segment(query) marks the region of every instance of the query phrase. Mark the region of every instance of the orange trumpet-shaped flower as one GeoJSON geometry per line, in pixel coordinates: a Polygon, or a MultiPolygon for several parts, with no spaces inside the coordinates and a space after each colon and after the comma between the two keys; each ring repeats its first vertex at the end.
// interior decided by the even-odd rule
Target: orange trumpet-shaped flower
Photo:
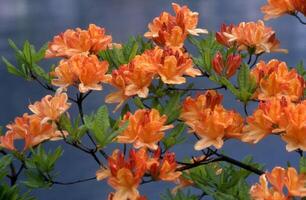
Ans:
{"type": "Polygon", "coordinates": [[[305,100],[300,103],[296,104],[291,104],[291,106],[287,106],[285,112],[285,122],[281,126],[285,129],[285,133],[281,135],[281,138],[287,143],[286,147],[287,151],[294,151],[292,150],[300,149],[304,151],[306,150],[306,113],[306,100],[305,100]]]}
{"type": "Polygon", "coordinates": [[[271,173],[267,172],[259,177],[260,184],[256,184],[251,187],[250,193],[252,200],[289,200],[295,197],[306,197],[306,189],[305,185],[306,181],[306,178],[304,174],[299,175],[294,168],[290,167],[286,170],[286,169],[279,167],[275,167],[271,173]],[[270,189],[267,184],[270,183],[272,187],[270,189]],[[287,191],[287,195],[286,192],[284,192],[287,191]]]}
{"type": "Polygon", "coordinates": [[[258,98],[260,100],[265,100],[274,96],[279,98],[283,96],[287,97],[293,101],[297,101],[303,96],[304,84],[304,79],[297,73],[295,69],[288,70],[286,63],[274,59],[266,63],[264,61],[260,61],[252,71],[251,74],[255,76],[259,86],[257,90],[254,95],[254,98],[258,98]]]}
{"type": "Polygon", "coordinates": [[[128,73],[129,73],[128,65],[123,65],[118,68],[120,69],[114,70],[112,72],[112,77],[109,82],[109,84],[110,84],[118,90],[116,91],[111,93],[106,96],[105,101],[107,103],[120,103],[116,106],[115,110],[117,110],[129,97],[129,96],[125,94],[126,86],[128,85],[128,81],[126,75],[128,73]]]}
{"type": "Polygon", "coordinates": [[[239,138],[242,130],[243,119],[239,114],[233,111],[229,111],[225,109],[220,103],[222,98],[219,94],[214,91],[207,91],[205,94],[197,96],[195,100],[189,97],[184,101],[181,115],[181,119],[191,128],[191,131],[196,133],[201,138],[195,145],[195,150],[201,150],[212,145],[220,149],[223,145],[223,139],[232,138],[239,138]]]}
{"type": "Polygon", "coordinates": [[[167,49],[163,51],[163,54],[160,63],[158,63],[157,68],[157,72],[163,82],[167,84],[181,84],[186,82],[186,78],[183,77],[183,75],[187,75],[193,77],[201,75],[201,71],[197,69],[193,68],[193,64],[192,60],[188,54],[186,53],[182,53],[179,51],[174,51],[170,49],[167,49]]]}
{"type": "Polygon", "coordinates": [[[43,122],[48,120],[57,121],[62,114],[69,109],[69,108],[71,104],[67,103],[68,97],[66,93],[59,93],[54,96],[48,95],[41,99],[41,101],[38,101],[31,105],[29,105],[29,109],[35,114],[40,117],[41,117],[43,122]]]}
{"type": "Polygon", "coordinates": [[[175,158],[175,153],[171,153],[167,152],[164,156],[164,157],[161,162],[160,159],[160,154],[161,152],[159,148],[155,153],[153,160],[155,160],[149,164],[148,169],[151,175],[155,180],[172,181],[177,181],[180,176],[181,176],[182,172],[176,171],[177,167],[177,164],[175,158]]]}
{"type": "Polygon", "coordinates": [[[88,30],[81,30],[80,28],[74,29],[76,30],[69,29],[59,35],[55,36],[51,42],[49,42],[48,48],[45,57],[48,58],[57,57],[61,57],[68,58],[74,55],[82,53],[85,54],[92,53],[96,53],[101,50],[105,50],[111,43],[112,37],[108,35],[105,35],[105,29],[97,26],[93,24],[89,24],[88,30]]]}
{"type": "Polygon", "coordinates": [[[227,28],[222,26],[222,29],[226,31],[218,34],[219,40],[221,40],[221,44],[224,44],[237,47],[241,51],[245,50],[250,51],[254,51],[255,54],[260,54],[266,52],[266,53],[275,52],[280,52],[287,53],[287,50],[279,48],[280,42],[276,39],[275,32],[270,27],[266,27],[263,21],[260,20],[256,22],[243,22],[236,26],[231,26],[227,28]]]}
{"type": "Polygon", "coordinates": [[[232,54],[228,55],[225,62],[224,61],[222,54],[219,52],[217,52],[212,62],[212,64],[213,68],[218,75],[224,75],[228,78],[229,78],[235,74],[240,65],[242,61],[242,59],[240,55],[234,55],[232,54]]]}
{"type": "Polygon", "coordinates": [[[294,12],[295,10],[295,9],[292,3],[292,0],[268,0],[267,4],[261,7],[261,11],[265,14],[264,19],[264,20],[268,20],[272,18],[276,18],[281,16],[285,14],[289,14],[294,12]]]}
{"type": "Polygon", "coordinates": [[[297,10],[299,12],[301,12],[305,17],[306,15],[306,0],[291,0],[292,3],[296,11],[297,10]]]}
{"type": "Polygon", "coordinates": [[[198,17],[199,13],[195,12],[192,12],[186,5],[181,7],[181,6],[175,3],[172,3],[172,6],[174,11],[176,15],[176,22],[179,26],[184,28],[183,30],[187,32],[192,35],[197,35],[201,34],[208,33],[207,30],[197,28],[198,22],[198,17]]]}
{"type": "Polygon", "coordinates": [[[132,150],[128,159],[129,160],[125,160],[123,153],[118,150],[115,150],[112,155],[112,156],[108,158],[108,169],[102,168],[96,172],[97,180],[102,180],[108,177],[108,184],[117,191],[112,195],[112,200],[127,200],[125,199],[134,200],[138,200],[140,197],[138,189],[137,189],[139,185],[146,170],[146,164],[145,160],[139,159],[138,153],[142,155],[144,150],[139,150],[137,153],[132,150]]]}
{"type": "Polygon", "coordinates": [[[233,46],[233,42],[228,40],[227,36],[225,35],[231,34],[232,30],[234,27],[233,23],[232,25],[231,23],[228,27],[226,24],[222,24],[219,32],[216,32],[216,35],[215,35],[217,42],[229,48],[233,46]]]}
{"type": "Polygon", "coordinates": [[[160,16],[155,18],[152,23],[148,25],[149,30],[144,36],[155,41],[159,45],[163,46],[167,46],[173,49],[179,49],[183,47],[184,40],[185,40],[188,34],[195,35],[202,33],[208,33],[205,29],[196,28],[198,23],[198,12],[193,12],[186,6],[182,6],[182,7],[177,4],[173,3],[172,6],[175,13],[175,17],[166,12],[162,12],[160,16]]]}
{"type": "Polygon", "coordinates": [[[165,115],[161,116],[158,110],[153,109],[149,110],[144,109],[140,110],[136,110],[135,114],[127,113],[120,124],[124,124],[126,121],[130,121],[128,126],[117,138],[118,143],[133,143],[134,147],[137,148],[146,147],[150,149],[156,150],[158,147],[157,143],[164,137],[164,131],[173,127],[173,125],[165,125],[167,118],[165,115]]]}
{"type": "Polygon", "coordinates": [[[81,54],[70,57],[70,59],[61,61],[59,66],[57,66],[52,74],[55,78],[52,80],[52,84],[59,87],[63,89],[71,85],[78,86],[80,92],[84,93],[90,90],[102,90],[101,82],[109,82],[111,76],[106,74],[108,67],[108,63],[105,61],[101,61],[94,55],[88,56],[81,54]]]}
{"type": "Polygon", "coordinates": [[[284,131],[284,125],[286,120],[285,111],[285,107],[292,105],[287,105],[287,101],[284,96],[281,100],[277,98],[272,98],[264,102],[260,102],[259,107],[255,111],[252,116],[247,117],[247,125],[244,126],[243,131],[243,135],[241,139],[242,141],[252,143],[257,143],[262,139],[270,134],[275,133],[280,133],[284,131]]]}
{"type": "Polygon", "coordinates": [[[5,135],[0,138],[0,146],[7,148],[11,150],[15,150],[14,144],[14,140],[23,139],[25,143],[24,150],[37,145],[42,142],[46,140],[56,140],[61,139],[63,134],[67,134],[66,132],[62,133],[59,131],[57,131],[55,124],[42,121],[42,118],[36,115],[31,115],[25,114],[21,117],[17,117],[13,123],[7,125],[7,131],[5,135]]]}

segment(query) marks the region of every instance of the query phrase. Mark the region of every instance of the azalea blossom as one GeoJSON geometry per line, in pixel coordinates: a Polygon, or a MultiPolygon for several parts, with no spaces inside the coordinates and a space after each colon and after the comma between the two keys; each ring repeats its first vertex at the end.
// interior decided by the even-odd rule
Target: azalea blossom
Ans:
{"type": "Polygon", "coordinates": [[[306,151],[306,111],[305,113],[306,107],[306,100],[303,101],[297,104],[291,104],[287,102],[291,106],[286,106],[285,111],[285,118],[284,122],[280,125],[284,130],[285,128],[285,133],[281,135],[281,138],[287,143],[286,147],[287,151],[291,151],[299,149],[306,151]]]}
{"type": "Polygon", "coordinates": [[[229,78],[235,74],[238,68],[239,68],[242,61],[242,59],[240,55],[238,54],[236,55],[232,54],[228,55],[225,61],[224,60],[222,54],[219,52],[217,52],[212,62],[212,65],[215,72],[219,75],[224,75],[228,78],[229,78]]]}
{"type": "Polygon", "coordinates": [[[276,18],[281,16],[285,14],[290,14],[294,12],[295,10],[294,6],[293,5],[292,0],[268,0],[267,4],[261,7],[261,11],[265,14],[264,19],[264,20],[268,20],[272,18],[276,18]]]}
{"type": "Polygon", "coordinates": [[[128,127],[119,135],[117,137],[117,142],[122,143],[132,143],[135,148],[139,148],[144,147],[154,150],[158,148],[157,142],[159,142],[164,136],[164,131],[169,129],[173,127],[173,125],[165,125],[167,118],[166,114],[161,116],[158,110],[153,109],[149,110],[145,109],[140,109],[142,110],[138,110],[133,114],[128,112],[123,118],[121,125],[125,124],[126,121],[129,121],[128,127]]]}
{"type": "Polygon", "coordinates": [[[71,104],[67,103],[68,97],[66,93],[59,93],[54,96],[48,95],[41,99],[41,101],[38,101],[33,104],[28,106],[31,111],[38,116],[42,118],[43,121],[47,121],[50,120],[54,121],[58,121],[60,116],[61,115],[66,111],[68,110],[71,104]]]}
{"type": "Polygon", "coordinates": [[[288,97],[291,101],[298,101],[303,95],[304,88],[305,84],[303,77],[298,74],[295,69],[289,70],[285,62],[282,62],[274,59],[265,64],[264,60],[259,62],[254,69],[252,69],[251,73],[256,79],[258,84],[258,88],[253,97],[261,100],[265,100],[271,97],[276,97],[280,98],[284,96],[288,97]]]}
{"type": "Polygon", "coordinates": [[[182,172],[176,171],[177,167],[177,164],[175,158],[175,153],[172,153],[166,152],[162,160],[160,160],[160,156],[161,152],[159,148],[155,153],[155,154],[152,162],[152,159],[149,165],[148,164],[148,169],[150,174],[155,180],[172,181],[178,181],[179,178],[182,174],[182,172]]]}
{"type": "Polygon", "coordinates": [[[20,117],[16,117],[13,123],[8,124],[6,127],[8,129],[5,135],[0,137],[0,146],[1,146],[10,150],[16,150],[14,143],[15,140],[20,140],[20,139],[24,140],[24,150],[37,145],[42,142],[48,140],[55,140],[62,139],[64,133],[65,135],[68,133],[58,131],[56,126],[54,123],[50,123],[42,120],[42,118],[36,115],[29,115],[26,113],[20,117]]]}
{"type": "Polygon", "coordinates": [[[113,153],[108,159],[108,168],[103,168],[103,167],[96,172],[97,180],[101,181],[107,178],[108,180],[108,184],[117,191],[112,194],[110,199],[115,200],[127,200],[125,199],[134,200],[139,200],[140,196],[138,189],[137,189],[139,185],[146,170],[146,162],[143,160],[139,160],[137,153],[143,154],[143,150],[139,150],[136,154],[136,152],[130,154],[129,159],[125,160],[123,153],[117,149],[113,153]]]}
{"type": "Polygon", "coordinates": [[[79,28],[74,30],[70,29],[66,30],[65,32],[55,36],[51,42],[49,42],[45,57],[48,58],[57,57],[61,57],[68,58],[74,55],[79,54],[86,54],[92,53],[96,54],[99,51],[104,50],[111,44],[112,40],[111,36],[105,34],[105,29],[97,26],[93,24],[89,24],[88,30],[83,30],[79,28]]]}
{"type": "Polygon", "coordinates": [[[88,55],[79,54],[74,56],[67,60],[62,60],[59,65],[55,68],[54,72],[51,73],[53,77],[52,84],[61,88],[64,89],[72,85],[78,87],[80,92],[84,93],[90,90],[102,90],[102,86],[101,83],[110,81],[111,76],[106,74],[109,66],[106,61],[101,61],[94,55],[86,56],[88,55]]]}
{"type": "Polygon", "coordinates": [[[181,115],[181,119],[190,127],[191,131],[196,133],[201,139],[195,144],[195,150],[201,150],[208,147],[213,145],[217,148],[221,148],[223,145],[223,140],[229,138],[240,138],[243,125],[243,119],[237,112],[233,111],[226,110],[221,104],[222,96],[214,91],[207,91],[205,94],[199,95],[194,99],[189,96],[183,103],[183,107],[181,115]]]}
{"type": "Polygon", "coordinates": [[[247,120],[247,125],[244,126],[243,131],[243,135],[241,140],[245,142],[253,143],[253,144],[258,142],[270,134],[275,133],[280,133],[285,131],[284,126],[286,118],[285,113],[285,106],[288,106],[287,101],[284,96],[281,100],[277,98],[272,98],[266,101],[262,101],[252,115],[247,117],[246,122],[247,120]]]}
{"type": "Polygon", "coordinates": [[[305,186],[306,182],[306,178],[304,174],[299,175],[295,169],[291,167],[286,169],[279,167],[275,167],[271,173],[267,172],[265,174],[261,175],[259,179],[260,183],[252,186],[250,190],[250,195],[253,200],[289,200],[295,197],[306,197],[306,188],[305,186]],[[268,186],[269,182],[271,185],[271,187],[268,186]],[[284,192],[287,191],[287,195],[286,192],[284,192]]]}
{"type": "Polygon", "coordinates": [[[275,31],[273,31],[271,27],[266,27],[263,21],[260,20],[256,22],[242,22],[236,26],[231,25],[228,27],[222,26],[221,31],[217,33],[217,40],[223,44],[228,47],[236,47],[240,51],[244,50],[254,52],[256,54],[275,52],[280,52],[287,53],[287,50],[279,48],[280,44],[276,37],[275,31]]]}
{"type": "Polygon", "coordinates": [[[155,43],[162,46],[166,46],[177,50],[178,49],[182,48],[187,35],[191,34],[192,35],[198,35],[202,33],[207,33],[207,30],[203,29],[197,28],[198,20],[198,12],[193,12],[186,6],[179,6],[178,4],[172,3],[172,6],[176,16],[174,16],[166,12],[162,12],[160,16],[155,18],[148,26],[149,31],[145,33],[144,37],[154,40],[155,43]]]}
{"type": "Polygon", "coordinates": [[[306,15],[306,0],[291,0],[292,4],[296,10],[296,11],[301,12],[305,17],[306,15]]]}

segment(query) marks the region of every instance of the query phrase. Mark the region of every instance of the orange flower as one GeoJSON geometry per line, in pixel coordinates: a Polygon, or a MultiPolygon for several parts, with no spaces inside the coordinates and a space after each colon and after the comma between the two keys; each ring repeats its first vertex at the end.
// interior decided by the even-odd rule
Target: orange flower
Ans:
{"type": "Polygon", "coordinates": [[[296,104],[297,105],[291,104],[292,105],[286,107],[285,116],[286,121],[281,126],[285,129],[285,133],[281,135],[281,138],[287,143],[286,147],[287,151],[292,151],[298,149],[298,148],[303,150],[304,152],[306,149],[306,111],[306,100],[305,100],[300,103],[296,104]]]}
{"type": "Polygon", "coordinates": [[[102,168],[96,172],[97,180],[102,180],[108,177],[108,183],[111,187],[115,189],[116,191],[111,197],[112,200],[125,200],[127,199],[132,200],[136,200],[141,199],[139,194],[138,187],[146,170],[146,162],[138,158],[138,153],[142,155],[144,150],[140,150],[136,152],[131,153],[127,161],[125,161],[123,153],[117,149],[113,152],[112,156],[108,158],[108,163],[109,169],[102,168]]]}
{"type": "Polygon", "coordinates": [[[212,64],[213,68],[218,75],[223,75],[223,74],[228,78],[229,78],[235,74],[240,65],[242,60],[240,55],[235,55],[231,54],[227,56],[226,62],[224,62],[222,54],[219,52],[217,52],[212,62],[212,64]]]}
{"type": "Polygon", "coordinates": [[[251,187],[250,194],[252,199],[257,200],[289,200],[293,197],[302,197],[306,196],[306,189],[305,184],[306,182],[306,178],[304,174],[300,175],[297,172],[294,168],[290,167],[286,170],[280,167],[275,167],[271,173],[267,172],[259,177],[259,181],[260,179],[260,184],[256,184],[251,187]],[[268,181],[272,186],[272,188],[268,188],[268,181]],[[289,194],[284,194],[286,190],[289,194]],[[286,188],[284,192],[284,187],[286,188]]]}
{"type": "Polygon", "coordinates": [[[148,24],[149,31],[144,34],[144,36],[152,40],[159,45],[163,46],[167,46],[173,49],[179,49],[183,47],[184,40],[185,40],[188,34],[195,35],[202,33],[207,33],[206,29],[200,29],[196,28],[198,23],[198,12],[193,12],[186,6],[181,7],[177,4],[173,3],[172,6],[175,12],[176,16],[172,16],[172,15],[166,12],[162,12],[160,16],[155,18],[152,23],[148,24]]]}
{"type": "Polygon", "coordinates": [[[54,96],[48,95],[41,99],[41,101],[38,101],[31,105],[29,105],[29,108],[33,113],[42,118],[42,122],[49,121],[47,120],[57,121],[62,114],[67,110],[68,110],[71,104],[67,103],[68,97],[66,93],[59,93],[54,96]]]}
{"type": "MultiPolygon", "coordinates": [[[[36,115],[31,115],[25,114],[21,117],[17,117],[13,123],[7,125],[7,131],[4,137],[3,135],[0,140],[1,142],[0,146],[13,150],[15,149],[14,144],[14,140],[20,139],[24,139],[25,143],[24,150],[37,145],[42,142],[46,140],[57,140],[62,138],[62,134],[59,130],[58,132],[54,123],[50,124],[41,120],[43,119],[36,115]]],[[[68,133],[63,133],[64,135],[68,133]]]]}
{"type": "Polygon", "coordinates": [[[183,75],[187,75],[193,77],[201,75],[201,71],[197,69],[193,68],[193,64],[192,60],[187,53],[182,53],[179,51],[174,51],[170,49],[163,50],[163,54],[161,59],[160,64],[158,64],[157,72],[163,82],[167,84],[181,84],[186,82],[186,78],[183,77],[183,75]]]}
{"type": "Polygon", "coordinates": [[[268,53],[273,52],[280,52],[287,53],[287,50],[279,48],[280,42],[276,39],[275,32],[270,27],[266,27],[263,21],[260,20],[256,22],[243,22],[236,26],[231,26],[227,28],[221,28],[226,31],[221,33],[219,39],[224,44],[232,46],[235,46],[241,51],[245,50],[250,51],[254,51],[255,54],[260,54],[266,52],[268,53]]]}
{"type": "Polygon", "coordinates": [[[106,35],[105,32],[106,32],[105,29],[95,25],[96,24],[90,24],[88,28],[88,32],[90,37],[91,43],[91,44],[90,52],[94,52],[92,53],[96,54],[100,51],[107,49],[111,44],[112,40],[112,38],[110,35],[106,35]]]}
{"type": "Polygon", "coordinates": [[[179,26],[184,28],[183,30],[189,33],[189,34],[198,36],[200,34],[208,33],[207,30],[203,29],[196,28],[198,24],[198,17],[199,13],[195,12],[193,12],[185,5],[181,7],[181,6],[175,3],[172,3],[172,6],[174,11],[176,15],[176,22],[179,26]]]}
{"type": "Polygon", "coordinates": [[[271,97],[276,97],[280,98],[284,96],[288,97],[291,101],[298,101],[303,95],[304,85],[304,81],[302,77],[297,73],[295,69],[288,70],[286,63],[274,59],[270,61],[266,64],[264,61],[260,61],[252,71],[251,74],[255,76],[259,86],[257,90],[254,95],[254,98],[258,98],[260,100],[265,100],[271,97]]]}
{"type": "Polygon", "coordinates": [[[285,14],[289,14],[293,13],[295,9],[292,3],[292,0],[268,0],[267,4],[261,7],[261,11],[265,14],[264,19],[264,20],[268,20],[272,18],[276,18],[281,16],[285,14]]]}
{"type": "Polygon", "coordinates": [[[112,40],[111,36],[105,34],[105,29],[97,26],[93,24],[89,24],[88,30],[81,30],[80,28],[74,29],[76,30],[69,29],[59,35],[55,36],[51,42],[49,42],[48,48],[45,57],[48,58],[57,57],[61,57],[68,58],[74,55],[82,53],[85,54],[92,53],[96,53],[101,50],[105,50],[112,40]]]}
{"type": "Polygon", "coordinates": [[[182,173],[178,171],[176,171],[177,165],[176,161],[175,160],[175,153],[171,153],[167,152],[164,156],[163,160],[161,162],[160,159],[160,149],[158,149],[155,153],[154,157],[154,161],[148,168],[151,175],[155,180],[172,181],[177,181],[179,177],[180,177],[182,173]]]}
{"type": "Polygon", "coordinates": [[[168,119],[165,115],[161,116],[158,110],[153,109],[149,110],[144,109],[140,110],[137,110],[134,115],[128,112],[123,118],[121,124],[124,124],[128,119],[129,123],[127,128],[116,138],[119,143],[133,143],[134,147],[137,148],[146,147],[150,149],[156,150],[158,147],[157,143],[164,137],[164,131],[173,127],[173,125],[164,125],[168,119]]]}
{"type": "Polygon", "coordinates": [[[207,91],[206,93],[198,96],[194,99],[187,97],[183,104],[183,109],[181,115],[181,119],[191,128],[191,132],[195,132],[201,138],[195,145],[195,150],[201,150],[208,147],[212,145],[220,149],[223,145],[223,139],[232,138],[239,138],[242,130],[243,119],[239,114],[233,111],[229,111],[225,109],[220,103],[222,98],[217,92],[213,91],[207,91]]]}
{"type": "Polygon", "coordinates": [[[87,56],[82,54],[77,54],[79,55],[72,56],[70,59],[61,61],[59,65],[55,69],[55,71],[51,74],[56,78],[52,80],[52,85],[58,86],[62,89],[67,87],[71,85],[78,86],[80,92],[84,93],[90,90],[102,90],[101,82],[108,82],[110,79],[110,75],[106,75],[108,68],[108,63],[105,61],[101,61],[94,55],[87,56]]]}
{"type": "Polygon", "coordinates": [[[118,91],[111,93],[106,96],[105,101],[107,103],[120,103],[116,106],[115,111],[129,98],[129,96],[125,94],[126,87],[128,83],[128,81],[126,75],[128,73],[129,69],[128,70],[128,65],[123,65],[118,68],[120,69],[114,70],[112,72],[112,77],[109,82],[109,84],[110,84],[118,90],[118,91]]]}
{"type": "Polygon", "coordinates": [[[291,0],[291,2],[296,10],[299,12],[301,12],[305,17],[306,15],[306,0],[291,0]]]}
{"type": "Polygon", "coordinates": [[[233,30],[234,26],[235,25],[231,24],[228,26],[225,25],[227,24],[222,24],[220,30],[220,32],[216,32],[216,35],[215,35],[217,42],[218,42],[223,45],[229,48],[233,45],[233,42],[229,41],[226,35],[231,34],[232,32],[232,28],[233,30]]]}
{"type": "Polygon", "coordinates": [[[260,102],[259,106],[252,116],[247,117],[247,125],[243,128],[243,132],[242,141],[246,142],[253,143],[253,144],[258,142],[270,134],[275,133],[279,133],[284,131],[283,125],[285,120],[285,107],[287,103],[285,97],[283,97],[282,100],[276,98],[272,98],[269,100],[264,102],[260,102]]]}

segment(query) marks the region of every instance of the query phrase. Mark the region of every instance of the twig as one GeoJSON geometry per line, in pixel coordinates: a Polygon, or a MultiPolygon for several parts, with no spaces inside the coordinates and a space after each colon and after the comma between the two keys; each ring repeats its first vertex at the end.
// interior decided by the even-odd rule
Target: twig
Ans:
{"type": "Polygon", "coordinates": [[[87,182],[88,181],[95,180],[96,178],[97,177],[92,177],[90,178],[82,179],[74,181],[67,182],[53,181],[52,180],[50,181],[52,184],[65,185],[71,185],[79,183],[87,182]]]}
{"type": "Polygon", "coordinates": [[[298,19],[298,20],[301,24],[306,25],[306,22],[303,21],[300,17],[301,16],[298,16],[297,12],[293,13],[292,16],[293,16],[298,19]]]}
{"type": "Polygon", "coordinates": [[[225,86],[218,86],[220,87],[208,88],[167,88],[167,90],[171,90],[184,91],[201,91],[212,90],[225,89],[225,86]]]}

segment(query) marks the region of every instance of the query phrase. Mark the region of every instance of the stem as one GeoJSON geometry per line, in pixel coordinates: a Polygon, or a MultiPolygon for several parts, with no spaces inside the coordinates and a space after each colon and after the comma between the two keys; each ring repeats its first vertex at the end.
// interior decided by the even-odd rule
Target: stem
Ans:
{"type": "Polygon", "coordinates": [[[51,182],[52,184],[65,185],[71,185],[75,184],[89,181],[97,179],[95,178],[97,177],[92,177],[90,178],[82,179],[74,181],[66,182],[52,181],[51,182]]]}
{"type": "Polygon", "coordinates": [[[303,21],[300,17],[301,16],[298,16],[297,12],[293,13],[292,16],[293,16],[298,19],[298,20],[301,24],[306,25],[306,22],[303,21]]]}
{"type": "Polygon", "coordinates": [[[248,115],[247,106],[247,102],[246,104],[245,102],[243,108],[244,106],[244,112],[247,117],[248,115]]]}
{"type": "Polygon", "coordinates": [[[226,87],[224,86],[218,86],[220,87],[208,88],[167,88],[167,90],[171,90],[184,91],[199,91],[214,90],[223,89],[226,87]]]}
{"type": "Polygon", "coordinates": [[[253,54],[249,53],[249,58],[247,64],[250,64],[252,59],[252,55],[253,54]]]}

